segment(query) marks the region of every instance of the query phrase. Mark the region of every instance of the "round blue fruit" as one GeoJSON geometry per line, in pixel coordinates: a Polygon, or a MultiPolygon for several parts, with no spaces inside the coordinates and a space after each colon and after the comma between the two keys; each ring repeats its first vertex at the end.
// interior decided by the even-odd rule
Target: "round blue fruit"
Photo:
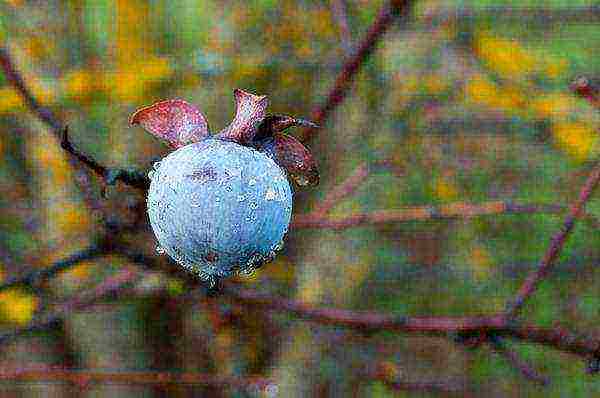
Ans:
{"type": "Polygon", "coordinates": [[[292,191],[284,171],[268,156],[252,148],[243,146],[233,142],[209,138],[202,141],[185,146],[171,153],[155,165],[155,170],[150,174],[151,181],[147,202],[151,226],[159,243],[159,248],[188,270],[211,282],[236,272],[249,272],[266,262],[271,261],[282,247],[282,243],[290,223],[292,208],[292,191]]]}

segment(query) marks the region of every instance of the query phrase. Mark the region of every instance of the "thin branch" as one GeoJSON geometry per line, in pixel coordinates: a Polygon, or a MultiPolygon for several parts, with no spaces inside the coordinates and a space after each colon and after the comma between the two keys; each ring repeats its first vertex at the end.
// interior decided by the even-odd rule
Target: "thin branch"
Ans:
{"type": "Polygon", "coordinates": [[[590,198],[600,181],[600,161],[592,171],[581,190],[577,199],[570,208],[569,212],[560,229],[552,238],[550,245],[540,262],[536,270],[531,272],[521,286],[516,295],[507,305],[505,315],[508,319],[516,316],[527,300],[535,291],[539,284],[548,273],[559,256],[566,241],[573,229],[576,221],[580,216],[584,209],[586,203],[590,198]]]}
{"type": "Polygon", "coordinates": [[[514,367],[526,378],[537,383],[545,386],[550,384],[550,379],[547,377],[541,374],[519,356],[517,352],[508,347],[502,339],[496,336],[491,336],[488,340],[489,345],[491,346],[493,350],[503,357],[507,359],[510,364],[514,367]]]}
{"type": "MultiPolygon", "coordinates": [[[[70,142],[68,136],[68,128],[53,114],[51,110],[43,106],[35,97],[28,87],[23,77],[16,67],[7,49],[0,46],[0,67],[2,68],[7,79],[20,94],[31,111],[41,120],[51,128],[54,135],[61,140],[61,147],[73,156],[68,160],[72,166],[75,166],[77,160],[82,163],[99,176],[108,184],[114,184],[118,179],[126,184],[139,189],[147,189],[149,185],[149,180],[145,175],[139,172],[120,169],[109,169],[101,165],[89,156],[77,151],[70,142]]],[[[92,202],[92,196],[89,190],[89,182],[86,178],[82,185],[86,190],[86,201],[95,209],[100,207],[92,202]]]]}
{"type": "Polygon", "coordinates": [[[6,78],[21,95],[30,109],[46,124],[52,128],[55,135],[62,129],[62,124],[54,114],[47,108],[40,104],[30,91],[22,76],[16,68],[6,48],[0,47],[0,65],[4,71],[6,78]]]}
{"type": "MultiPolygon", "coordinates": [[[[311,119],[317,124],[322,126],[331,113],[345,98],[350,87],[352,81],[363,64],[373,52],[379,40],[387,31],[397,17],[403,17],[407,15],[414,1],[412,0],[391,0],[384,5],[373,23],[358,46],[355,52],[345,63],[324,103],[319,106],[313,113],[311,119]]],[[[310,128],[303,131],[300,140],[304,142],[308,141],[316,134],[318,129],[310,128]]]]}
{"type": "Polygon", "coordinates": [[[539,344],[587,358],[593,356],[597,356],[600,352],[600,340],[579,335],[557,327],[553,328],[546,328],[524,323],[507,322],[502,315],[492,316],[438,317],[417,317],[403,316],[367,311],[354,311],[342,309],[323,307],[314,307],[304,303],[263,294],[251,289],[245,289],[238,286],[226,285],[222,292],[244,305],[249,305],[272,310],[289,312],[307,320],[323,324],[345,327],[365,332],[388,331],[395,331],[401,333],[412,333],[424,335],[445,336],[450,336],[454,334],[485,334],[502,336],[526,342],[539,344]]]}
{"type": "Polygon", "coordinates": [[[147,190],[150,185],[150,181],[146,174],[140,171],[135,170],[115,169],[110,169],[100,164],[88,155],[84,154],[73,147],[69,139],[68,130],[68,125],[62,130],[61,143],[61,147],[102,178],[105,183],[109,185],[113,184],[118,180],[129,186],[142,190],[147,190]]]}
{"type": "Polygon", "coordinates": [[[444,396],[459,396],[463,398],[472,396],[471,392],[468,389],[463,383],[452,381],[414,381],[404,380],[399,377],[395,377],[388,375],[383,369],[365,370],[363,377],[369,380],[379,381],[380,382],[390,389],[396,391],[406,391],[422,393],[433,393],[444,394],[444,396]]]}
{"type": "Polygon", "coordinates": [[[102,245],[94,244],[52,264],[51,266],[25,274],[21,276],[14,277],[7,280],[0,284],[0,292],[18,286],[33,286],[47,279],[73,267],[82,261],[93,259],[107,253],[106,248],[102,245]]]}
{"type": "Polygon", "coordinates": [[[312,213],[315,217],[324,216],[336,205],[343,199],[350,195],[366,180],[369,175],[369,167],[367,163],[363,163],[356,168],[350,176],[346,178],[343,182],[329,190],[325,198],[321,201],[319,206],[312,211],[312,213]]]}
{"type": "Polygon", "coordinates": [[[187,372],[132,371],[128,370],[108,372],[79,369],[65,369],[60,367],[38,368],[27,367],[25,368],[0,368],[0,380],[5,381],[32,382],[63,382],[85,387],[92,383],[111,384],[144,385],[167,385],[172,384],[201,385],[225,388],[251,389],[261,391],[276,385],[263,377],[226,377],[208,374],[187,372]]]}
{"type": "MultiPolygon", "coordinates": [[[[326,228],[339,230],[367,225],[376,225],[400,222],[466,218],[470,218],[487,215],[514,214],[532,214],[536,213],[561,214],[566,210],[564,206],[553,204],[522,204],[505,201],[493,201],[480,204],[461,202],[452,203],[438,206],[422,206],[408,207],[392,210],[384,210],[353,214],[348,216],[332,218],[323,215],[321,209],[312,213],[295,215],[292,222],[292,228],[326,228]]],[[[582,218],[591,223],[597,229],[600,223],[593,215],[580,213],[577,217],[582,218]]]]}

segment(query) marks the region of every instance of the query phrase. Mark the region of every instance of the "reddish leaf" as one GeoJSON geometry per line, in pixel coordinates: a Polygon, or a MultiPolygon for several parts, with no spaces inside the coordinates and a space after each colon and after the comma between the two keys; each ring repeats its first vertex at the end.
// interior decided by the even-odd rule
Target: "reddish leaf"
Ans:
{"type": "Polygon", "coordinates": [[[298,185],[303,186],[311,185],[314,186],[319,184],[319,173],[317,168],[317,164],[309,150],[295,138],[286,134],[281,133],[277,133],[273,135],[272,139],[268,139],[266,144],[259,149],[269,153],[274,157],[279,166],[285,169],[290,177],[295,180],[298,185]]]}
{"type": "Polygon", "coordinates": [[[219,137],[226,139],[231,140],[243,145],[250,143],[253,139],[257,131],[258,127],[265,117],[266,109],[268,105],[268,100],[266,96],[258,96],[240,89],[235,89],[234,94],[236,105],[236,114],[231,124],[220,133],[219,137]]]}
{"type": "Polygon", "coordinates": [[[155,136],[168,142],[171,147],[178,148],[191,143],[199,141],[209,135],[208,125],[203,115],[197,107],[183,100],[178,99],[162,101],[140,109],[133,114],[130,120],[131,125],[140,125],[149,132],[155,136]]]}

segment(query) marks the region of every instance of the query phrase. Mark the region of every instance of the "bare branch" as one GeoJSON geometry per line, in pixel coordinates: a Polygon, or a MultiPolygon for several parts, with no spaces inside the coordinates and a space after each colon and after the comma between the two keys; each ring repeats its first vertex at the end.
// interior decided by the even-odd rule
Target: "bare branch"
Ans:
{"type": "Polygon", "coordinates": [[[101,245],[94,244],[88,247],[52,264],[51,266],[25,274],[21,276],[11,278],[0,284],[0,292],[17,286],[33,286],[47,279],[73,267],[82,261],[88,260],[99,257],[107,252],[106,248],[101,245]]]}
{"type": "MultiPolygon", "coordinates": [[[[564,206],[552,204],[522,204],[505,201],[492,201],[479,204],[460,202],[437,206],[422,206],[408,207],[392,210],[383,210],[364,213],[352,214],[348,216],[335,218],[323,215],[320,208],[314,212],[294,216],[292,223],[292,228],[327,228],[339,230],[367,225],[378,225],[399,222],[467,218],[487,215],[514,214],[532,214],[536,213],[561,214],[565,210],[564,206]]],[[[597,228],[600,224],[596,218],[589,214],[579,213],[576,218],[583,218],[597,228]]]]}
{"type": "Polygon", "coordinates": [[[550,245],[540,262],[536,270],[532,271],[521,286],[515,297],[507,305],[505,315],[508,319],[516,316],[526,301],[535,291],[538,285],[551,269],[554,263],[559,256],[566,241],[573,229],[576,221],[580,216],[586,204],[600,181],[600,163],[598,163],[592,171],[581,190],[577,199],[570,208],[569,212],[560,229],[552,238],[550,245]]]}
{"type": "MultiPolygon", "coordinates": [[[[396,18],[406,16],[414,2],[413,0],[391,0],[386,3],[358,46],[354,54],[347,59],[324,103],[317,107],[312,115],[311,120],[322,126],[333,110],[344,100],[350,87],[351,82],[363,64],[373,52],[379,40],[387,31],[396,18]]],[[[318,130],[313,128],[309,128],[304,130],[299,141],[305,142],[309,140],[316,134],[318,130]]]]}
{"type": "Polygon", "coordinates": [[[497,353],[505,358],[526,378],[544,386],[550,384],[550,379],[547,377],[541,374],[519,356],[517,352],[516,352],[506,345],[504,341],[499,336],[491,336],[488,341],[490,345],[497,353]]]}
{"type": "Polygon", "coordinates": [[[167,385],[171,384],[186,385],[201,385],[225,388],[235,388],[242,389],[263,390],[275,384],[264,378],[256,376],[252,377],[226,377],[202,373],[182,372],[132,371],[128,370],[108,372],[79,369],[67,369],[60,367],[42,367],[38,368],[29,366],[24,368],[0,368],[0,380],[5,381],[32,382],[63,382],[73,384],[80,387],[86,387],[91,383],[111,384],[144,385],[167,385]]]}

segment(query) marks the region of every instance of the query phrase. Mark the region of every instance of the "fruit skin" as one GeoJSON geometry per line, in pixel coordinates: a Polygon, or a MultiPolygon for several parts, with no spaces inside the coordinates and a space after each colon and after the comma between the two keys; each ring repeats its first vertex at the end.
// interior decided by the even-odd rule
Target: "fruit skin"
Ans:
{"type": "Polygon", "coordinates": [[[271,261],[282,246],[282,242],[290,224],[292,205],[292,191],[284,171],[268,156],[252,148],[216,138],[207,138],[174,151],[164,158],[151,174],[151,182],[147,200],[150,223],[161,248],[183,267],[209,281],[228,276],[235,272],[250,272],[265,262],[271,261]]]}

